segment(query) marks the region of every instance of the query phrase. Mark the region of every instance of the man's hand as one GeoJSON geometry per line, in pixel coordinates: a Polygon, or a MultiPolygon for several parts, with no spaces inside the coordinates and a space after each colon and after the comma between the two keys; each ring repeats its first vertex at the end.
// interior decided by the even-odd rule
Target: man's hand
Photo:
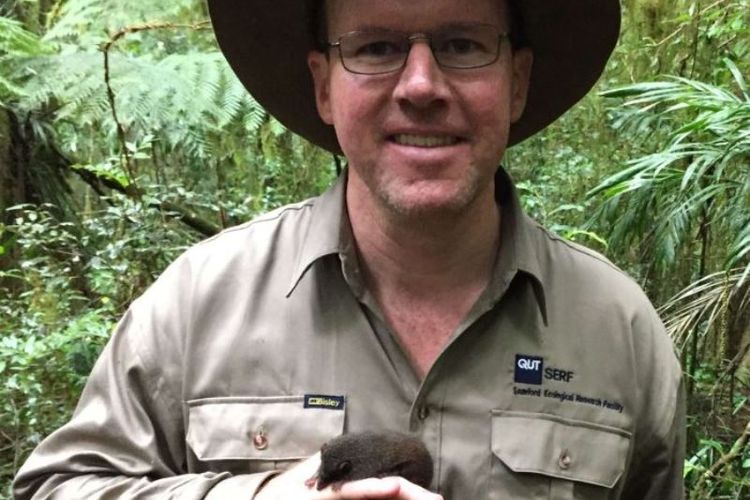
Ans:
{"type": "Polygon", "coordinates": [[[442,496],[428,491],[400,477],[372,478],[344,483],[339,490],[335,491],[330,487],[324,489],[320,491],[305,485],[306,480],[310,479],[317,471],[320,465],[320,454],[318,453],[289,470],[270,480],[255,496],[255,500],[347,500],[370,499],[413,500],[442,500],[442,496]]]}

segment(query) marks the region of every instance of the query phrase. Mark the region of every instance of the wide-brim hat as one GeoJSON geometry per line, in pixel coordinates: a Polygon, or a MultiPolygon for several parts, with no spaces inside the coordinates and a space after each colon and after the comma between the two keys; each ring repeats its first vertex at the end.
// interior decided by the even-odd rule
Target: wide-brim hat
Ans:
{"type": "MultiPolygon", "coordinates": [[[[240,80],[256,100],[270,113],[288,128],[327,150],[337,153],[341,151],[333,128],[322,121],[317,112],[312,80],[307,64],[307,53],[316,46],[309,18],[309,2],[318,0],[208,0],[209,11],[220,48],[240,80]]],[[[620,26],[620,0],[517,0],[516,4],[523,22],[523,37],[535,55],[525,111],[520,119],[510,127],[509,145],[515,144],[543,129],[579,101],[592,87],[601,75],[618,38],[620,26]]]]}

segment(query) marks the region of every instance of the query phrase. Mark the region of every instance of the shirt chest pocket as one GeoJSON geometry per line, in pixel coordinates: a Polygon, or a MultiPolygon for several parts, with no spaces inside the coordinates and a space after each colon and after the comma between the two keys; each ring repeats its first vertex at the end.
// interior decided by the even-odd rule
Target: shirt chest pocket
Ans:
{"type": "Polygon", "coordinates": [[[343,432],[345,419],[345,409],[330,409],[322,407],[304,407],[305,396],[283,396],[279,397],[246,397],[212,398],[188,401],[188,424],[186,440],[198,462],[195,468],[201,471],[248,473],[282,469],[319,451],[322,444],[343,432]]]}
{"type": "Polygon", "coordinates": [[[525,498],[557,500],[577,499],[594,500],[614,498],[613,489],[625,471],[631,435],[628,431],[608,426],[557,417],[553,415],[506,411],[493,411],[492,416],[491,443],[493,458],[489,498],[525,498]]]}

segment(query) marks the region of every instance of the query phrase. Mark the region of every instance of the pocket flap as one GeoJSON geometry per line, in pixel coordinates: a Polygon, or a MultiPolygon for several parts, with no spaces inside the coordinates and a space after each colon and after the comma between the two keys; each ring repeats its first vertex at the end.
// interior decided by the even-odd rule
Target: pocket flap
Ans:
{"type": "Polygon", "coordinates": [[[202,461],[219,460],[293,460],[305,458],[319,451],[322,444],[343,432],[345,413],[344,409],[304,408],[304,396],[278,397],[243,397],[211,398],[188,401],[188,421],[187,442],[197,457],[202,461]],[[256,441],[260,433],[263,437],[256,441]]]}
{"type": "Polygon", "coordinates": [[[631,433],[622,429],[545,414],[507,411],[492,411],[492,451],[507,467],[516,472],[534,473],[611,488],[621,476],[625,468],[631,433]]]}

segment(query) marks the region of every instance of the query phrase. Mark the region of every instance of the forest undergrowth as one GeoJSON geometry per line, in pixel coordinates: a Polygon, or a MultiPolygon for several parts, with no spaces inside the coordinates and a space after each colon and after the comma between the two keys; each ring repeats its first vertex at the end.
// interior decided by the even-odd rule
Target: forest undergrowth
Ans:
{"type": "MultiPolygon", "coordinates": [[[[0,498],[10,497],[10,480],[35,444],[70,417],[90,369],[123,312],[177,255],[196,242],[271,209],[321,193],[345,167],[345,159],[328,154],[289,132],[245,92],[217,51],[203,2],[195,0],[165,2],[98,0],[16,0],[0,4],[0,498]]],[[[659,308],[684,368],[689,416],[685,480],[691,500],[750,498],[750,122],[750,0],[623,0],[623,32],[615,54],[596,89],[555,125],[510,150],[503,163],[517,182],[526,211],[562,236],[596,249],[632,275],[659,308]]]]}

